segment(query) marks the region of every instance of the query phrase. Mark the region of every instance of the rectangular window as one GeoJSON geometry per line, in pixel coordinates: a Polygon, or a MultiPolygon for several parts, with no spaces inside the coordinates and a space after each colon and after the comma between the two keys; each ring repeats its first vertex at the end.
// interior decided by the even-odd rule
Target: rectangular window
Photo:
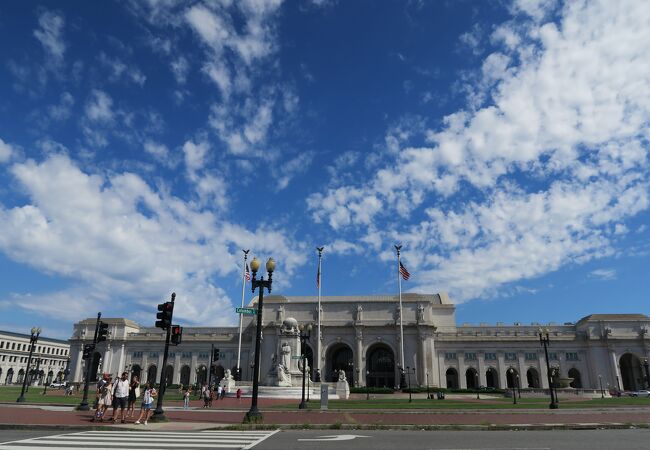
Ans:
{"type": "Polygon", "coordinates": [[[175,358],[175,352],[169,352],[168,357],[171,358],[175,358]]]}
{"type": "Polygon", "coordinates": [[[530,352],[526,352],[525,355],[525,360],[530,361],[537,360],[537,353],[530,352]]]}
{"type": "Polygon", "coordinates": [[[549,352],[549,360],[558,360],[558,357],[556,352],[549,352]]]}
{"type": "Polygon", "coordinates": [[[465,360],[471,361],[475,361],[477,359],[476,354],[477,353],[465,353],[465,360]]]}
{"type": "Polygon", "coordinates": [[[567,352],[566,355],[566,360],[569,361],[577,361],[579,360],[578,355],[578,353],[574,352],[567,352]]]}
{"type": "Polygon", "coordinates": [[[494,354],[493,352],[491,353],[485,353],[485,360],[497,360],[497,356],[495,352],[494,354]]]}
{"type": "Polygon", "coordinates": [[[199,352],[198,357],[200,359],[208,359],[209,357],[209,353],[207,352],[199,352]]]}
{"type": "Polygon", "coordinates": [[[513,361],[517,360],[517,354],[513,352],[506,352],[504,356],[505,360],[509,361],[513,361]]]}
{"type": "Polygon", "coordinates": [[[181,356],[183,357],[181,358],[191,358],[192,356],[192,352],[182,352],[181,356]]]}
{"type": "Polygon", "coordinates": [[[454,352],[448,352],[446,353],[445,354],[445,360],[456,360],[457,358],[457,354],[454,352]]]}
{"type": "Polygon", "coordinates": [[[158,353],[156,352],[150,352],[149,355],[150,358],[156,358],[158,357],[158,353]]]}
{"type": "Polygon", "coordinates": [[[141,358],[143,356],[143,352],[141,351],[135,351],[137,352],[133,352],[133,358],[141,358]]]}

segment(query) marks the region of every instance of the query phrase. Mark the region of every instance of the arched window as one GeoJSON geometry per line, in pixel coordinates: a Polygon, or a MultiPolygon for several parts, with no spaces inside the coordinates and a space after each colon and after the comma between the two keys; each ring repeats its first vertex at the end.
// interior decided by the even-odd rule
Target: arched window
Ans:
{"type": "Polygon", "coordinates": [[[570,384],[571,387],[574,388],[578,389],[582,388],[581,376],[579,370],[575,368],[571,368],[568,372],[568,376],[569,378],[573,378],[573,380],[570,384]]]}
{"type": "Polygon", "coordinates": [[[166,385],[169,385],[173,383],[173,367],[172,365],[168,365],[166,368],[165,373],[165,381],[166,385]]]}
{"type": "Polygon", "coordinates": [[[354,382],[353,371],[354,367],[353,362],[353,352],[346,344],[338,344],[329,351],[329,357],[328,359],[329,363],[328,367],[329,371],[327,380],[332,381],[338,381],[338,371],[343,370],[349,383],[352,388],[354,382]]]}
{"type": "Polygon", "coordinates": [[[635,355],[631,353],[627,353],[622,355],[619,361],[621,377],[624,391],[636,391],[642,388],[643,384],[644,375],[643,373],[640,359],[635,355]]]}
{"type": "Polygon", "coordinates": [[[459,386],[458,377],[458,373],[455,368],[448,368],[446,372],[446,387],[452,389],[457,389],[459,386]]]}
{"type": "Polygon", "coordinates": [[[153,386],[157,381],[157,366],[155,365],[151,365],[148,370],[147,373],[147,382],[150,382],[153,386]]]}
{"type": "Polygon", "coordinates": [[[392,350],[387,346],[382,344],[378,344],[373,346],[368,350],[366,358],[366,384],[370,387],[389,387],[391,388],[395,386],[395,369],[394,356],[392,350]]]}
{"type": "Polygon", "coordinates": [[[493,368],[489,368],[486,372],[486,383],[487,387],[494,388],[498,388],[499,386],[499,381],[498,372],[493,368]]]}
{"type": "Polygon", "coordinates": [[[517,370],[513,368],[510,368],[506,370],[507,376],[507,387],[513,389],[511,388],[516,388],[520,387],[520,385],[519,374],[517,370]]]}
{"type": "Polygon", "coordinates": [[[202,385],[207,383],[207,371],[206,366],[202,365],[196,368],[196,375],[197,375],[196,379],[198,384],[202,385]]]}
{"type": "Polygon", "coordinates": [[[25,373],[24,369],[20,369],[18,373],[18,376],[17,383],[22,383],[25,376],[25,373]]]}
{"type": "Polygon", "coordinates": [[[539,388],[540,386],[540,380],[538,371],[534,368],[529,368],[527,371],[527,386],[530,388],[539,388]]]}
{"type": "Polygon", "coordinates": [[[465,378],[466,376],[466,385],[468,389],[478,389],[479,387],[479,381],[478,372],[473,368],[471,367],[466,370],[465,378]]]}
{"type": "Polygon", "coordinates": [[[189,366],[188,365],[184,365],[181,369],[180,374],[180,383],[184,386],[186,387],[190,385],[190,378],[191,370],[189,366]]]}
{"type": "Polygon", "coordinates": [[[10,368],[7,372],[6,378],[5,380],[5,384],[12,384],[13,380],[14,372],[13,368],[10,368]]]}
{"type": "Polygon", "coordinates": [[[131,377],[138,377],[139,380],[142,381],[141,378],[141,367],[138,365],[136,364],[132,366],[131,371],[131,377]]]}

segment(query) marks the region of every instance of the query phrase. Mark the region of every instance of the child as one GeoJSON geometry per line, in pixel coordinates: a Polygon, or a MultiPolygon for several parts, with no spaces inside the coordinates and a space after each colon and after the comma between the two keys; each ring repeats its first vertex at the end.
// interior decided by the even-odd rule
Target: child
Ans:
{"type": "Polygon", "coordinates": [[[156,390],[152,387],[150,382],[147,382],[143,396],[140,417],[136,420],[135,424],[140,424],[142,419],[144,418],[144,425],[148,425],[148,419],[151,414],[151,410],[153,403],[154,399],[157,394],[156,390]]]}

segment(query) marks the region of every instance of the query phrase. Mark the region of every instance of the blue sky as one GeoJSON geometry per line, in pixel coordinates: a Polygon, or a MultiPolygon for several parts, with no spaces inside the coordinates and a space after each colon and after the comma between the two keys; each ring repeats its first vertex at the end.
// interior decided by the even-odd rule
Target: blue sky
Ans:
{"type": "Polygon", "coordinates": [[[403,262],[412,275],[404,290],[425,293],[448,291],[458,306],[458,322],[569,322],[595,312],[646,312],[650,259],[648,144],[650,133],[650,12],[644,2],[522,0],[509,2],[219,1],[136,0],[120,2],[17,2],[0,4],[0,45],[0,199],[0,329],[23,331],[38,323],[49,336],[69,337],[72,323],[101,311],[106,316],[126,316],[149,326],[154,320],[155,305],[177,291],[176,323],[235,325],[234,307],[241,301],[241,249],[278,262],[273,293],[315,296],[316,246],[324,244],[323,295],[385,294],[397,292],[393,243],[403,243],[403,262]]]}

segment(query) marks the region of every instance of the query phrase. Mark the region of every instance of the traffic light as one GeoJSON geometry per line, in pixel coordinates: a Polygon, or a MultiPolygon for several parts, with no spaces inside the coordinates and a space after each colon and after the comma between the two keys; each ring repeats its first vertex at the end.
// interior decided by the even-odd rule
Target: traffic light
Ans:
{"type": "Polygon", "coordinates": [[[219,357],[220,353],[219,349],[215,348],[213,351],[213,361],[215,361],[219,360],[219,357]]]}
{"type": "Polygon", "coordinates": [[[83,350],[83,358],[84,360],[89,359],[92,355],[93,350],[93,346],[90,344],[85,344],[83,350]]]}
{"type": "Polygon", "coordinates": [[[171,326],[174,303],[170,302],[165,302],[157,306],[158,311],[157,316],[157,320],[155,324],[156,327],[166,330],[171,326]]]}
{"type": "Polygon", "coordinates": [[[106,323],[100,320],[99,325],[97,337],[97,342],[107,341],[108,331],[109,325],[106,323]]]}
{"type": "Polygon", "coordinates": [[[182,335],[183,329],[181,326],[177,325],[172,325],[171,330],[171,344],[175,345],[179,345],[181,343],[182,339],[182,335]]]}

